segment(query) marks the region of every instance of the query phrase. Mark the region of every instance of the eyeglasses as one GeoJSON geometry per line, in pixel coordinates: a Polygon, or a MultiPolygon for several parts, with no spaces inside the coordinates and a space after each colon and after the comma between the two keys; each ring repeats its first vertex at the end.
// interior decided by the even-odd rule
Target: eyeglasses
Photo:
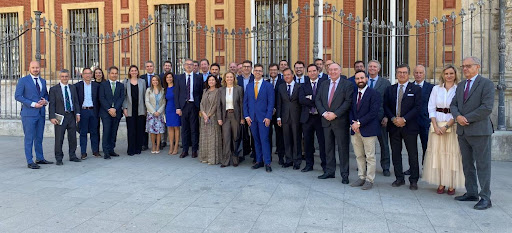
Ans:
{"type": "Polygon", "coordinates": [[[400,75],[406,75],[410,73],[408,72],[404,72],[406,71],[400,72],[397,71],[397,74],[400,75]]]}
{"type": "Polygon", "coordinates": [[[263,70],[253,70],[253,72],[263,72],[263,70]]]}
{"type": "Polygon", "coordinates": [[[468,69],[475,65],[479,65],[477,64],[469,64],[467,65],[461,65],[460,68],[462,69],[467,68],[468,69]]]}

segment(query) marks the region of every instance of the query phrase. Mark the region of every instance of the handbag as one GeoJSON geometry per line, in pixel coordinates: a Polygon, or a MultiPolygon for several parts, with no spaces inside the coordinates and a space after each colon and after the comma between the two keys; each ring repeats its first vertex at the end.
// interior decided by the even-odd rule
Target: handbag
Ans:
{"type": "MultiPolygon", "coordinates": [[[[442,122],[437,122],[437,125],[440,127],[445,127],[443,126],[447,125],[448,122],[444,122],[444,121],[442,122]]],[[[434,126],[432,125],[432,121],[430,124],[430,131],[431,133],[435,133],[434,126]]],[[[452,131],[452,127],[451,127],[447,129],[446,132],[449,133],[452,131]]]]}

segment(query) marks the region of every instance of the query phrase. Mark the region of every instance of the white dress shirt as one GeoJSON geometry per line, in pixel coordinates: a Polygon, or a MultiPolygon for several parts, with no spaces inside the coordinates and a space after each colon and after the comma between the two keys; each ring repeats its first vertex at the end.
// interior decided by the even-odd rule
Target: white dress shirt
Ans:
{"type": "Polygon", "coordinates": [[[190,75],[190,91],[189,102],[193,102],[194,100],[193,93],[194,87],[193,89],[194,81],[194,77],[193,73],[185,73],[185,86],[186,88],[187,81],[190,75]]]}
{"type": "Polygon", "coordinates": [[[84,100],[82,106],[83,107],[94,107],[92,97],[92,83],[86,84],[88,83],[84,82],[84,100]]]}
{"type": "Polygon", "coordinates": [[[433,87],[429,100],[428,105],[429,118],[435,117],[437,122],[446,122],[454,118],[451,113],[436,112],[436,108],[450,108],[450,105],[456,93],[457,84],[453,86],[447,91],[443,84],[442,86],[437,85],[433,87]]]}

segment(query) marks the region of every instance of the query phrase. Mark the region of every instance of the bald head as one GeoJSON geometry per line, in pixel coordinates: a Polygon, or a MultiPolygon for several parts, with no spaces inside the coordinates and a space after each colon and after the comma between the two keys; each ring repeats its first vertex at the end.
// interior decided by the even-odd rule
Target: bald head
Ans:
{"type": "Polygon", "coordinates": [[[29,71],[31,75],[35,76],[39,76],[40,70],[40,63],[37,61],[31,61],[29,65],[29,71]]]}
{"type": "Polygon", "coordinates": [[[426,69],[425,68],[423,65],[417,65],[414,69],[413,73],[415,80],[416,83],[419,84],[425,80],[426,69]]]}

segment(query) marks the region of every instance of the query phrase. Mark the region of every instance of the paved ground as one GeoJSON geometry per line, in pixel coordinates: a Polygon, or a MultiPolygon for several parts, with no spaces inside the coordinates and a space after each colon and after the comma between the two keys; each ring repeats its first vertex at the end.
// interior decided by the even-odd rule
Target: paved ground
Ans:
{"type": "MultiPolygon", "coordinates": [[[[413,232],[512,232],[512,163],[502,162],[493,162],[492,200],[495,207],[485,211],[476,211],[472,207],[476,202],[455,202],[451,196],[435,194],[436,187],[420,182],[418,191],[410,191],[407,186],[396,188],[390,187],[394,177],[383,177],[379,169],[374,189],[367,191],[341,184],[341,179],[318,180],[319,170],[307,173],[281,168],[275,165],[272,173],[266,173],[263,169],[251,170],[246,162],[237,168],[232,167],[224,168],[202,164],[191,158],[180,159],[176,156],[145,154],[128,158],[125,154],[126,148],[122,142],[117,150],[122,156],[109,160],[90,158],[80,163],[64,162],[64,166],[45,165],[39,170],[27,169],[24,160],[20,137],[0,137],[0,232],[219,232],[413,232]]],[[[45,157],[53,161],[53,139],[45,138],[45,157]]],[[[355,160],[351,159],[351,182],[356,180],[355,160]]]]}

